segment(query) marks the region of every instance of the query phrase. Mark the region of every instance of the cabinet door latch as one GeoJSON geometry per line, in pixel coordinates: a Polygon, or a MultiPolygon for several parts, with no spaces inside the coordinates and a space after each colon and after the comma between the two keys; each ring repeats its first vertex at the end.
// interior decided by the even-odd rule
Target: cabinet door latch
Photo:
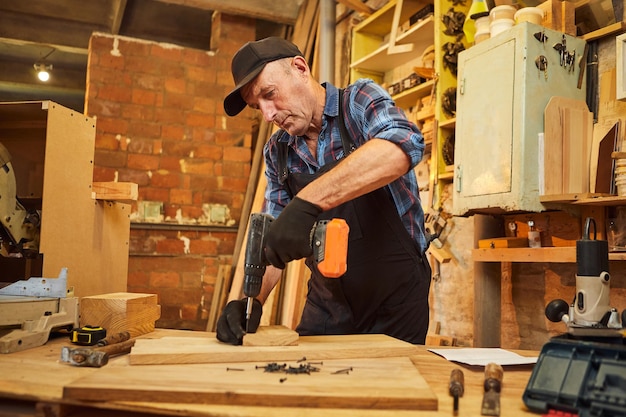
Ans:
{"type": "Polygon", "coordinates": [[[462,188],[461,185],[462,170],[460,165],[457,165],[455,168],[455,175],[454,182],[456,190],[456,191],[460,193],[462,188]]]}

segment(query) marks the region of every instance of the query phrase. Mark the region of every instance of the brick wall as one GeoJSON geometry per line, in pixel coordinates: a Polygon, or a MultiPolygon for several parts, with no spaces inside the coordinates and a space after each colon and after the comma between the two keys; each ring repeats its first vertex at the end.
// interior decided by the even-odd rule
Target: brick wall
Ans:
{"type": "Polygon", "coordinates": [[[251,157],[251,136],[254,124],[254,113],[248,110],[235,120],[224,115],[222,99],[232,87],[230,63],[233,54],[242,44],[255,37],[255,20],[216,14],[212,27],[212,45],[200,50],[104,34],[94,34],[90,39],[85,113],[97,117],[94,181],[129,181],[139,184],[139,203],[132,204],[134,217],[142,201],[162,202],[164,221],[146,228],[131,227],[128,291],[158,293],[162,311],[158,327],[205,329],[202,308],[208,310],[219,265],[231,263],[236,233],[249,174],[251,157]],[[230,213],[231,227],[211,227],[202,204],[225,206],[230,213]]]}

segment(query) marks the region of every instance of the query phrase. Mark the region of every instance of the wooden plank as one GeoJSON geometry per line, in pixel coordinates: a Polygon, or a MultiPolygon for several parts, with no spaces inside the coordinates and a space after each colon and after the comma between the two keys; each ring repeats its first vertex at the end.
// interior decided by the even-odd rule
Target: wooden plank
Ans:
{"type": "Polygon", "coordinates": [[[557,100],[554,96],[548,103],[544,111],[544,135],[543,158],[543,172],[544,176],[543,180],[544,188],[543,195],[563,194],[563,180],[562,176],[563,168],[563,156],[562,154],[563,148],[561,124],[561,115],[557,100]]]}
{"type": "Polygon", "coordinates": [[[324,336],[301,336],[297,346],[234,346],[222,343],[217,340],[214,333],[207,333],[202,337],[188,337],[184,338],[166,337],[159,339],[138,339],[129,356],[130,365],[140,365],[241,362],[298,360],[304,356],[311,360],[358,358],[365,356],[369,358],[378,358],[410,355],[415,352],[415,345],[384,335],[346,335],[324,336]]]}
{"type": "Polygon", "coordinates": [[[216,324],[220,313],[224,307],[226,298],[225,298],[227,278],[231,274],[232,266],[230,265],[219,265],[218,272],[214,286],[214,290],[209,312],[207,323],[206,331],[213,332],[216,330],[216,324]]]}
{"type": "Polygon", "coordinates": [[[131,201],[136,201],[138,198],[138,184],[129,182],[94,182],[92,185],[92,199],[98,200],[131,201]]]}
{"type": "Polygon", "coordinates": [[[337,0],[342,4],[348,8],[368,16],[376,11],[364,3],[360,0],[337,0]]]}
{"type": "MultiPolygon", "coordinates": [[[[107,366],[64,387],[63,396],[65,400],[124,401],[214,404],[248,406],[261,404],[276,407],[307,407],[320,408],[414,410],[435,410],[439,407],[437,397],[408,357],[397,357],[380,359],[358,358],[324,360],[322,364],[310,365],[319,370],[306,374],[294,374],[267,372],[263,369],[268,363],[257,364],[245,363],[194,365],[191,370],[188,365],[158,365],[137,367],[107,366]],[[343,369],[352,369],[344,373],[334,373],[343,369]]],[[[287,367],[297,368],[303,363],[295,362],[286,363],[287,367]]]]}
{"type": "Polygon", "coordinates": [[[246,334],[243,339],[243,346],[290,346],[297,345],[299,337],[298,333],[282,325],[274,325],[272,326],[260,326],[256,332],[246,334]]]}

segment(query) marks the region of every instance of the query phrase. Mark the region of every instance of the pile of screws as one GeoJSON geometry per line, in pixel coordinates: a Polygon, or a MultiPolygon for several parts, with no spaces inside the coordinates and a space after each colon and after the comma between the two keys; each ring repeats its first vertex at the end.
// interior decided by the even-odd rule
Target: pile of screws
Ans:
{"type": "MultiPolygon", "coordinates": [[[[304,357],[297,361],[298,366],[292,366],[285,363],[281,364],[274,362],[262,366],[258,365],[255,366],[256,369],[262,369],[266,372],[271,373],[300,374],[310,374],[315,372],[319,372],[320,368],[313,365],[323,365],[323,362],[311,362],[301,363],[306,361],[306,357],[304,357]]],[[[350,368],[342,369],[331,373],[333,374],[349,374],[353,369],[351,366],[350,368]]],[[[242,371],[245,369],[239,368],[232,368],[228,367],[226,371],[242,371]]],[[[279,379],[282,384],[287,378],[286,377],[279,379]]]]}

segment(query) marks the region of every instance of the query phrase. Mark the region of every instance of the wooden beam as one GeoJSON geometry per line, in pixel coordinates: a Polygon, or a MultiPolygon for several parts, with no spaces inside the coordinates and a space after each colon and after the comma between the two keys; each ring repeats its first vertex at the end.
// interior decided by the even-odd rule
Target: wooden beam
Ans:
{"type": "Polygon", "coordinates": [[[338,2],[351,9],[364,14],[368,16],[371,15],[374,11],[373,9],[364,3],[360,0],[338,0],[338,2]]]}
{"type": "Polygon", "coordinates": [[[96,200],[106,200],[125,201],[129,200],[136,201],[138,197],[138,184],[127,182],[94,182],[92,185],[92,198],[96,200]]]}
{"type": "Polygon", "coordinates": [[[119,34],[120,27],[125,13],[127,4],[127,0],[118,0],[111,3],[112,11],[111,9],[112,20],[110,29],[112,34],[119,34]]]}
{"type": "Polygon", "coordinates": [[[261,19],[279,23],[293,24],[296,20],[301,5],[303,0],[288,1],[284,2],[273,0],[235,0],[226,2],[222,0],[156,0],[169,4],[173,4],[205,10],[213,10],[223,13],[261,19]]]}

